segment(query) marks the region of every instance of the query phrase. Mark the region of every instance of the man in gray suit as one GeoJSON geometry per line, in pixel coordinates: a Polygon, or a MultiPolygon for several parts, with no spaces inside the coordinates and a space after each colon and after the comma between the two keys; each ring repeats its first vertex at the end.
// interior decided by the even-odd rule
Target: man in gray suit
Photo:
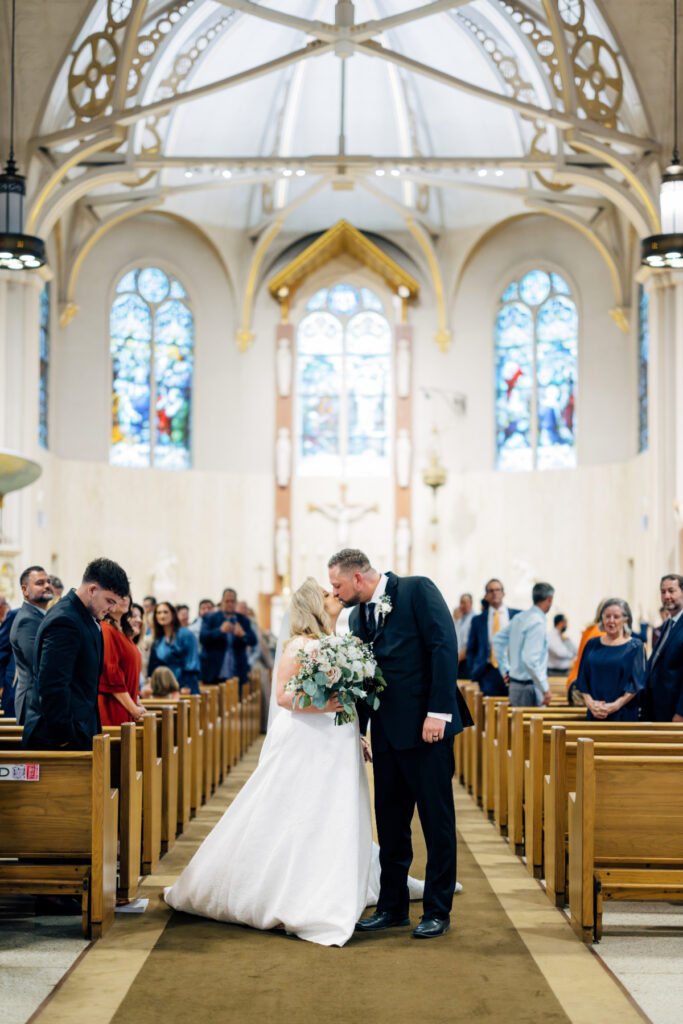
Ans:
{"type": "Polygon", "coordinates": [[[15,707],[17,722],[23,726],[26,712],[26,696],[32,686],[36,637],[50,601],[54,593],[50,577],[41,566],[30,566],[21,574],[20,581],[24,601],[13,622],[10,634],[10,641],[15,659],[17,678],[15,693],[15,707]]]}

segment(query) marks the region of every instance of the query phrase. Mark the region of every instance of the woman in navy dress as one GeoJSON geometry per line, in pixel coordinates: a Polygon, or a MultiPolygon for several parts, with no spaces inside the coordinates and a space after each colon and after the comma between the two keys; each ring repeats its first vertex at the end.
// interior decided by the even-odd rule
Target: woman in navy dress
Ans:
{"type": "Polygon", "coordinates": [[[590,639],[584,649],[576,685],[587,707],[587,720],[636,721],[638,717],[639,693],[644,688],[645,674],[645,651],[642,642],[631,635],[632,617],[628,603],[616,597],[603,603],[600,625],[605,635],[590,639]]]}
{"type": "Polygon", "coordinates": [[[200,669],[198,643],[196,636],[188,628],[180,626],[175,607],[168,602],[160,602],[155,606],[152,626],[154,639],[152,644],[148,666],[148,673],[150,678],[156,667],[163,666],[172,670],[180,686],[181,693],[199,694],[199,675],[200,669]]]}

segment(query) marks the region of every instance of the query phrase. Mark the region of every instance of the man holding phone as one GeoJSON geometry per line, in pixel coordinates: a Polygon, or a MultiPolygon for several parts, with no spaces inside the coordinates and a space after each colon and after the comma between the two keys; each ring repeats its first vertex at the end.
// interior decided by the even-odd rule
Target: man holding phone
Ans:
{"type": "Polygon", "coordinates": [[[223,592],[220,609],[216,612],[204,616],[200,632],[200,641],[203,649],[202,664],[202,681],[206,684],[215,684],[235,677],[239,679],[240,693],[248,675],[247,648],[257,643],[257,639],[254,633],[248,617],[236,611],[237,595],[235,589],[227,588],[223,592]]]}

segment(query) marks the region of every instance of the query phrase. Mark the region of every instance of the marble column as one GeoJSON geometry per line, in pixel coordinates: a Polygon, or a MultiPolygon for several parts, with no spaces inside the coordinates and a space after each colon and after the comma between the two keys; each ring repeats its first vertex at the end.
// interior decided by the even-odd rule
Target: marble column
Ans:
{"type": "Polygon", "coordinates": [[[650,337],[648,383],[648,412],[650,467],[649,503],[650,507],[649,526],[652,538],[652,557],[659,573],[683,571],[683,273],[676,271],[649,270],[643,273],[643,282],[649,298],[649,315],[650,337]]]}
{"type": "MultiPolygon", "coordinates": [[[[39,350],[39,299],[44,282],[40,274],[0,271],[0,447],[42,463],[42,452],[38,444],[39,390],[40,359],[39,350]]],[[[30,557],[33,516],[32,487],[24,490],[11,493],[5,498],[3,517],[3,535],[0,539],[0,576],[5,586],[11,588],[10,602],[14,604],[18,601],[17,563],[30,557]]]]}

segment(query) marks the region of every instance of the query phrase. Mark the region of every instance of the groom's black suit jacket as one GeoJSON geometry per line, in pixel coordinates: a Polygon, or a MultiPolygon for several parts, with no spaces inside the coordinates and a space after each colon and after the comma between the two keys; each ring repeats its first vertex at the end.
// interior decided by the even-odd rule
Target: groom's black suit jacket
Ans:
{"type": "MultiPolygon", "coordinates": [[[[369,718],[373,726],[373,745],[376,749],[385,742],[398,751],[422,746],[422,727],[428,712],[450,713],[453,721],[446,723],[445,736],[452,737],[474,723],[457,686],[458,654],[455,627],[449,610],[439,590],[429,579],[422,577],[400,577],[388,572],[386,594],[393,608],[378,627],[373,641],[375,656],[388,686],[380,696],[380,707],[375,713],[362,701],[358,704],[359,722],[364,733],[369,718]]],[[[353,609],[349,621],[351,631],[366,643],[374,638],[368,635],[363,608],[359,606],[353,609]]]]}

